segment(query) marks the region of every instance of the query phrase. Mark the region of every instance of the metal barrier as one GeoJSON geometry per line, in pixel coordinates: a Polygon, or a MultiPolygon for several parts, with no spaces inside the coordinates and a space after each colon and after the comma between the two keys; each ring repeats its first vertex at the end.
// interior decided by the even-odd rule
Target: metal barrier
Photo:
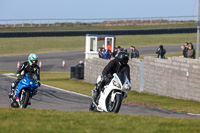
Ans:
{"type": "Polygon", "coordinates": [[[180,24],[193,23],[197,23],[198,18],[196,17],[198,16],[169,16],[165,17],[147,17],[127,18],[100,18],[80,19],[75,18],[57,19],[0,19],[0,28],[15,27],[48,27],[75,26],[117,26],[136,25],[151,25],[174,24],[180,24]]]}

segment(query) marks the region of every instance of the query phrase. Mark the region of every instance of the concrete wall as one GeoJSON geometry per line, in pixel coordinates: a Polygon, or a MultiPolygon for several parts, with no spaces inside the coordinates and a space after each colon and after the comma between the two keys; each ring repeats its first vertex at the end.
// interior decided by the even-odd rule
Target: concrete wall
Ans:
{"type": "Polygon", "coordinates": [[[144,58],[144,91],[147,92],[156,94],[161,95],[168,96],[176,98],[187,99],[191,100],[200,101],[200,61],[195,60],[191,59],[182,58],[174,57],[166,59],[161,59],[149,57],[144,58]]]}
{"type": "MultiPolygon", "coordinates": [[[[143,91],[159,95],[168,96],[176,98],[186,99],[191,100],[200,101],[200,61],[191,59],[182,58],[174,57],[166,59],[161,59],[150,57],[145,57],[144,62],[144,69],[141,65],[141,60],[137,59],[129,60],[131,78],[132,90],[141,91],[141,86],[143,90],[143,91]],[[140,78],[141,72],[140,70],[143,70],[143,77],[141,76],[140,78]],[[141,81],[143,81],[143,85],[142,83],[141,81]]],[[[110,61],[108,60],[101,59],[97,58],[93,58],[95,59],[89,59],[85,60],[85,70],[84,77],[85,81],[92,83],[96,83],[97,76],[101,74],[103,69],[107,64],[110,61]]]]}
{"type": "MultiPolygon", "coordinates": [[[[97,80],[98,75],[102,75],[102,72],[105,66],[108,64],[109,60],[102,59],[98,58],[94,58],[92,59],[86,59],[85,61],[84,78],[85,81],[90,83],[94,83],[95,84],[97,80]]],[[[140,68],[140,61],[139,59],[136,59],[129,61],[130,69],[131,73],[130,71],[130,75],[132,86],[132,90],[140,91],[139,90],[140,86],[139,85],[139,80],[140,76],[139,72],[140,68]]]]}

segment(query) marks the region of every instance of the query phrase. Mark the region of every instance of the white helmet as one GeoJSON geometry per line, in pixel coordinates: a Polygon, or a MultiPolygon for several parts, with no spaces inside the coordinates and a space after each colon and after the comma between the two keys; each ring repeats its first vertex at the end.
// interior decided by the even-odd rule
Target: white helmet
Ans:
{"type": "Polygon", "coordinates": [[[38,60],[38,56],[36,54],[32,53],[31,53],[28,58],[28,61],[30,65],[37,64],[38,60]],[[32,62],[35,61],[35,63],[32,62]]]}

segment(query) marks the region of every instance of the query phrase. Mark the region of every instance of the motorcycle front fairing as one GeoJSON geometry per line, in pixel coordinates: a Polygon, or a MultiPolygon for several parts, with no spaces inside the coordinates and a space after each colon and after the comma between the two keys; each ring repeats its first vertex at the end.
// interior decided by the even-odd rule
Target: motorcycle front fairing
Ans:
{"type": "Polygon", "coordinates": [[[100,96],[99,103],[97,107],[98,112],[99,111],[103,111],[108,112],[106,105],[106,100],[108,97],[108,95],[111,95],[111,100],[114,100],[115,95],[118,93],[122,94],[121,93],[121,92],[123,89],[123,88],[122,84],[120,80],[116,74],[112,75],[114,76],[110,83],[109,84],[104,86],[104,91],[102,92],[101,90],[100,96]],[[115,93],[112,93],[113,92],[115,93]]]}
{"type": "Polygon", "coordinates": [[[39,85],[38,84],[37,80],[33,79],[34,78],[29,78],[30,75],[26,74],[26,77],[24,78],[20,81],[15,89],[15,95],[19,100],[20,96],[20,93],[23,88],[27,88],[27,89],[31,90],[32,94],[36,93],[35,92],[35,89],[37,89],[39,85]]]}

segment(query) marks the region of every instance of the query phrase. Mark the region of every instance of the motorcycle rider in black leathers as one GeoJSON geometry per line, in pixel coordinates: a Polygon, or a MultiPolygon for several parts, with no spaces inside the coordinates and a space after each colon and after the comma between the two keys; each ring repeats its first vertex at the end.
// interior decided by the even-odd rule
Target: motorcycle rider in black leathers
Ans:
{"type": "Polygon", "coordinates": [[[110,82],[113,77],[113,74],[116,73],[122,73],[126,74],[126,75],[130,82],[130,68],[128,64],[127,65],[129,58],[129,54],[127,52],[121,51],[123,52],[119,52],[115,58],[116,59],[111,60],[105,67],[102,72],[102,76],[103,76],[99,83],[96,84],[96,91],[94,92],[93,99],[96,99],[98,95],[101,90],[104,91],[104,86],[108,83],[110,82]]]}
{"type": "MultiPolygon", "coordinates": [[[[17,70],[16,75],[17,76],[17,80],[11,84],[11,94],[10,92],[9,97],[12,97],[14,92],[14,90],[18,84],[20,80],[24,78],[26,73],[31,72],[31,73],[35,73],[37,75],[37,79],[40,87],[40,69],[38,65],[37,64],[38,60],[38,56],[36,54],[32,53],[31,53],[28,58],[28,61],[26,61],[21,64],[19,69],[17,70]]],[[[37,95],[37,90],[35,90],[35,91],[37,95]]],[[[30,100],[29,103],[30,105],[30,100]]]]}

